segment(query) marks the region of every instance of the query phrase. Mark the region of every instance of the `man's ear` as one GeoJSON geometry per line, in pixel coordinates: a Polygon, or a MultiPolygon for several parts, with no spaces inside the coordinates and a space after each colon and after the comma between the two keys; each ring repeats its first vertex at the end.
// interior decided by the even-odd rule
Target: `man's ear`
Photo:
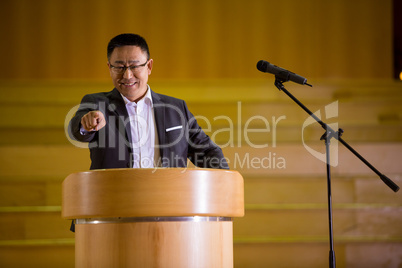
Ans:
{"type": "Polygon", "coordinates": [[[150,75],[152,70],[153,64],[153,59],[150,59],[147,64],[148,71],[148,75],[150,75]]]}
{"type": "Polygon", "coordinates": [[[110,75],[112,76],[110,64],[110,63],[108,60],[107,64],[109,71],[110,75]]]}

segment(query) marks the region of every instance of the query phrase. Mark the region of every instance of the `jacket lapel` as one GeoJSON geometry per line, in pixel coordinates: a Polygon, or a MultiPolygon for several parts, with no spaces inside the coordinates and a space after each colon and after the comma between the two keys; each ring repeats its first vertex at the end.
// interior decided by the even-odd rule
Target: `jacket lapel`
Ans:
{"type": "Polygon", "coordinates": [[[159,146],[163,146],[163,147],[160,147],[160,154],[161,158],[167,157],[166,153],[167,153],[163,145],[166,143],[165,122],[165,106],[159,95],[151,90],[151,94],[153,103],[154,113],[155,122],[157,130],[159,146]]]}
{"type": "Polygon", "coordinates": [[[123,99],[121,96],[119,91],[115,88],[114,88],[111,93],[109,110],[113,112],[117,115],[116,124],[116,126],[118,130],[122,136],[127,138],[127,142],[128,141],[130,145],[132,142],[131,131],[131,127],[129,121],[129,116],[123,99]]]}

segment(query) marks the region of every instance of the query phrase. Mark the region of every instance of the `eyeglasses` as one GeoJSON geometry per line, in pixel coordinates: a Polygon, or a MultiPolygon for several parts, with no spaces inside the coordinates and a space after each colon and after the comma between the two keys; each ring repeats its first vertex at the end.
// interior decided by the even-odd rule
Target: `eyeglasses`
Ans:
{"type": "Polygon", "coordinates": [[[124,74],[128,68],[133,73],[138,73],[140,71],[141,67],[143,67],[147,64],[149,60],[148,60],[144,63],[139,65],[123,66],[113,66],[113,65],[109,63],[110,66],[113,73],[114,72],[116,74],[124,74]]]}

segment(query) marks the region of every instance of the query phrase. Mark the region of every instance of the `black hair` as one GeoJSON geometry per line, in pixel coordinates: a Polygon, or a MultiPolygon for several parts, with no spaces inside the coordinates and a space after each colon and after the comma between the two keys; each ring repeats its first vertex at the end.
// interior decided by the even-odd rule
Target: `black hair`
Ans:
{"type": "Polygon", "coordinates": [[[107,58],[110,60],[111,55],[114,50],[116,47],[127,46],[136,46],[140,47],[141,50],[147,54],[147,59],[151,58],[150,57],[149,49],[146,40],[142,37],[140,35],[128,33],[124,33],[126,34],[121,34],[116,36],[109,41],[107,48],[107,58]]]}

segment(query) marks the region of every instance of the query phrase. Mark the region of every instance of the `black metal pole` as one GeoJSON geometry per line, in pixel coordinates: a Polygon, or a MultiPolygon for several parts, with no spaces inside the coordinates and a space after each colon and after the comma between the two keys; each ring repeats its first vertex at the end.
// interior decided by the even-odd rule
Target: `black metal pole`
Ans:
{"type": "Polygon", "coordinates": [[[336,262],[334,246],[333,232],[332,201],[331,179],[331,175],[330,154],[330,141],[333,135],[328,129],[320,139],[325,141],[326,149],[326,159],[327,181],[327,188],[328,208],[329,230],[329,241],[330,245],[329,258],[329,267],[331,268],[335,268],[336,266],[336,262]]]}

